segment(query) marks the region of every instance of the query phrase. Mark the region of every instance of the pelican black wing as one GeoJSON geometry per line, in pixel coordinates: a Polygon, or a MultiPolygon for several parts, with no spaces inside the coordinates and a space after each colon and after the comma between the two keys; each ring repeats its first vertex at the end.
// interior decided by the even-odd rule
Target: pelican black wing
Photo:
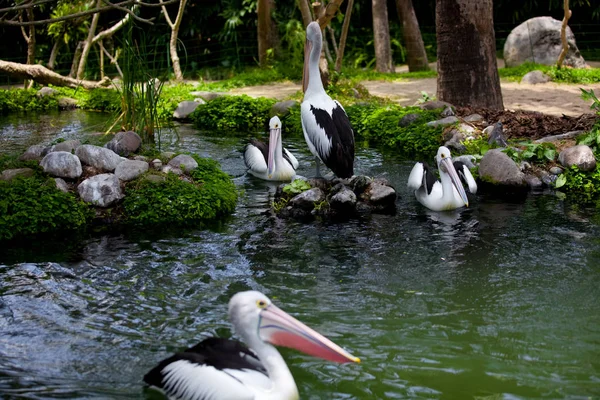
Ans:
{"type": "Polygon", "coordinates": [[[431,169],[428,164],[429,163],[423,162],[423,166],[424,172],[423,182],[426,188],[428,196],[430,193],[431,195],[431,193],[433,186],[437,180],[431,169]]]}

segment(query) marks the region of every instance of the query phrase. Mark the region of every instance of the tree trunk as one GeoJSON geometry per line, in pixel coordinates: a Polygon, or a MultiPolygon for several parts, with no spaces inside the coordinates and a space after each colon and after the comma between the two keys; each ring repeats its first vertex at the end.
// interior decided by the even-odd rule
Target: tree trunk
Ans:
{"type": "Polygon", "coordinates": [[[407,52],[407,61],[409,72],[420,71],[425,71],[429,70],[429,66],[425,49],[418,22],[413,6],[412,0],[396,0],[397,12],[403,28],[403,36],[407,52]]]}
{"type": "MultiPolygon", "coordinates": [[[[27,57],[26,64],[35,64],[36,37],[36,33],[35,26],[32,24],[29,28],[29,32],[28,34],[23,26],[21,28],[22,34],[27,44],[27,57]]],[[[29,21],[34,21],[34,16],[33,9],[27,9],[26,14],[29,21]]],[[[24,80],[24,88],[29,88],[34,83],[28,80],[24,80]]],[[[22,21],[22,15],[20,12],[19,16],[19,20],[22,21]]]]}
{"type": "Polygon", "coordinates": [[[268,49],[272,47],[270,46],[271,28],[271,19],[270,0],[258,0],[257,12],[258,18],[257,26],[258,36],[258,51],[259,65],[264,68],[267,65],[268,49]]]}
{"type": "Polygon", "coordinates": [[[4,61],[0,60],[0,72],[4,73],[12,77],[19,79],[31,79],[38,83],[45,85],[50,84],[58,86],[66,86],[74,88],[81,87],[88,89],[102,88],[110,85],[111,83],[110,79],[106,78],[105,80],[99,82],[80,80],[60,75],[39,64],[30,65],[4,61]]]}
{"type": "Polygon", "coordinates": [[[569,0],[564,0],[564,15],[561,26],[561,38],[562,48],[561,52],[557,61],[557,68],[560,69],[568,51],[569,47],[566,35],[566,30],[568,22],[572,15],[572,13],[569,7],[569,0]]]}
{"type": "MultiPolygon", "coordinates": [[[[93,14],[91,25],[88,32],[88,37],[84,43],[80,59],[77,70],[77,79],[83,79],[85,74],[85,68],[88,56],[91,49],[93,38],[94,38],[100,16],[100,13],[93,14]]],[[[96,6],[98,9],[102,4],[102,0],[98,0],[96,6]]]]}
{"type": "Polygon", "coordinates": [[[386,0],[373,0],[372,3],[373,25],[375,51],[376,59],[376,70],[379,72],[388,73],[394,71],[392,64],[388,17],[386,0]]]}
{"type": "Polygon", "coordinates": [[[76,75],[81,58],[81,54],[83,49],[84,43],[85,42],[81,41],[77,44],[77,46],[74,53],[72,64],[70,72],[68,76],[72,78],[74,78],[76,75]]]}
{"type": "Polygon", "coordinates": [[[62,44],[62,39],[58,37],[55,41],[53,46],[51,52],[48,63],[47,64],[47,68],[51,70],[54,70],[57,56],[60,48],[62,44]]]}
{"type": "Polygon", "coordinates": [[[306,28],[310,23],[313,19],[308,1],[309,0],[297,0],[297,3],[302,15],[304,27],[306,28]]]}
{"type": "Polygon", "coordinates": [[[335,69],[336,72],[340,72],[342,64],[347,37],[351,16],[354,0],[349,0],[347,5],[346,12],[343,23],[342,30],[338,47],[338,51],[336,56],[335,69]]]}
{"type": "Polygon", "coordinates": [[[438,98],[457,106],[466,106],[488,108],[499,110],[504,109],[497,66],[492,0],[473,1],[469,0],[436,0],[436,24],[438,65],[437,94],[438,98]]]}
{"type": "Polygon", "coordinates": [[[171,36],[169,46],[170,54],[174,72],[175,78],[176,80],[181,81],[183,80],[183,76],[180,64],[180,60],[177,51],[178,34],[179,30],[182,20],[184,11],[186,6],[187,0],[180,0],[179,5],[178,12],[174,23],[171,20],[165,6],[162,4],[162,0],[160,2],[162,6],[163,13],[168,24],[171,28],[171,36]]]}

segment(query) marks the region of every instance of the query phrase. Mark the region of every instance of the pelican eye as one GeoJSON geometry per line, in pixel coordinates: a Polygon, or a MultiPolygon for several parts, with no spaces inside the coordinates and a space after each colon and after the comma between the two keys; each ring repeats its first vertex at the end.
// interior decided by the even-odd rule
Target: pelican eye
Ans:
{"type": "Polygon", "coordinates": [[[261,308],[261,309],[266,307],[267,306],[267,302],[263,300],[257,300],[257,302],[256,303],[259,308],[261,308]]]}

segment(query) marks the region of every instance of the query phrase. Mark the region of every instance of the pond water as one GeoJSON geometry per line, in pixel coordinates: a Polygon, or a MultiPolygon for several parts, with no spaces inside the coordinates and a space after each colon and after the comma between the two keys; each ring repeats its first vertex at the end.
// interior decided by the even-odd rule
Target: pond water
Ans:
{"type": "MultiPolygon", "coordinates": [[[[375,215],[343,223],[281,221],[264,216],[277,186],[245,175],[240,151],[247,138],[201,135],[186,126],[179,128],[180,141],[170,134],[164,137],[165,148],[195,152],[218,159],[224,170],[231,174],[242,195],[234,215],[223,222],[202,230],[170,230],[38,241],[0,251],[0,397],[8,399],[77,398],[146,398],[141,377],[162,358],[210,335],[232,335],[226,313],[228,299],[239,290],[258,289],[271,297],[279,306],[361,358],[363,363],[341,366],[305,356],[291,350],[281,350],[296,379],[302,399],[473,398],[504,399],[556,398],[585,399],[600,397],[600,223],[596,211],[570,206],[550,194],[532,195],[517,203],[476,196],[470,208],[452,213],[428,213],[404,187],[413,162],[370,148],[357,149],[356,173],[387,177],[399,191],[396,216],[375,215]]],[[[0,119],[0,142],[20,151],[33,142],[74,136],[79,129],[92,133],[103,116],[65,112],[63,116],[37,116],[27,120],[34,127],[45,118],[52,121],[43,133],[24,133],[22,117],[0,119]]],[[[302,138],[283,138],[286,145],[302,162],[299,174],[310,175],[315,167],[302,138]]]]}

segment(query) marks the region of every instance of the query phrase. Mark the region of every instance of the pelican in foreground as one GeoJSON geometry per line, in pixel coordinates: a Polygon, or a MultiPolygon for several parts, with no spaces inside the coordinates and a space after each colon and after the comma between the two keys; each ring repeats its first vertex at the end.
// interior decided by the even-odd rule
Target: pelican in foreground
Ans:
{"type": "Polygon", "coordinates": [[[295,170],[298,166],[298,161],[288,150],[282,147],[281,130],[281,120],[275,115],[269,122],[270,135],[268,145],[263,142],[253,139],[246,146],[244,150],[244,161],[251,174],[261,179],[272,181],[290,181],[295,174],[295,170]]]}
{"type": "Polygon", "coordinates": [[[415,190],[415,195],[418,201],[426,207],[434,211],[445,211],[454,209],[469,205],[467,195],[463,186],[462,178],[468,186],[470,192],[475,194],[477,190],[477,186],[475,181],[467,166],[459,161],[453,163],[449,149],[447,147],[441,146],[438,150],[436,157],[441,182],[437,180],[427,164],[423,162],[416,163],[409,176],[408,183],[409,189],[415,190]]]}
{"type": "Polygon", "coordinates": [[[160,390],[171,399],[186,400],[190,399],[213,400],[294,400],[299,398],[298,390],[290,371],[282,357],[274,346],[280,346],[294,348],[307,354],[338,363],[360,362],[360,360],[272,304],[269,298],[257,291],[238,292],[229,302],[229,317],[236,331],[249,347],[237,341],[219,338],[207,339],[192,347],[166,359],[144,376],[144,381],[150,386],[160,390]]]}
{"type": "Polygon", "coordinates": [[[319,62],[322,46],[322,34],[318,22],[312,22],[307,26],[303,78],[303,85],[304,97],[301,107],[301,120],[305,139],[310,150],[316,159],[316,175],[320,176],[319,166],[321,161],[335,173],[339,178],[351,178],[354,173],[354,133],[347,115],[340,103],[332,99],[325,91],[321,79],[319,67],[319,62]]]}

